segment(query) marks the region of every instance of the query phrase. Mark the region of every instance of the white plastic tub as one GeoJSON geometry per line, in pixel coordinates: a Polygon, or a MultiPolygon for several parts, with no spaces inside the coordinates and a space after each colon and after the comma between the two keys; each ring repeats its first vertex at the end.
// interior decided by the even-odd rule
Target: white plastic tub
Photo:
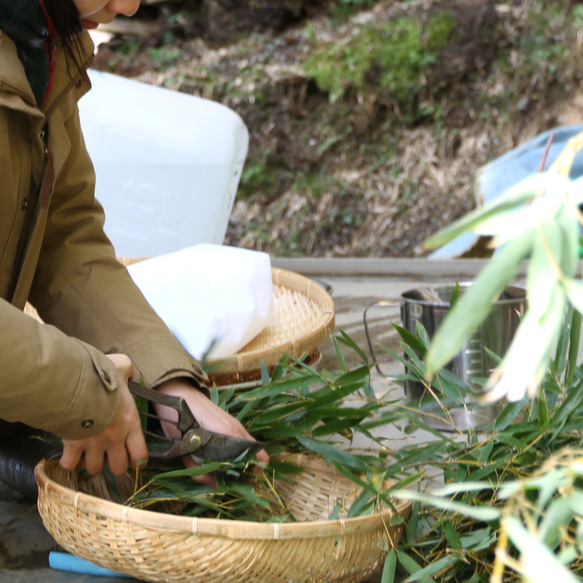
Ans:
{"type": "Polygon", "coordinates": [[[96,195],[106,211],[105,230],[115,246],[117,256],[152,256],[171,252],[202,242],[219,244],[223,242],[248,148],[248,131],[241,118],[232,110],[215,102],[130,80],[115,75],[89,70],[93,88],[79,103],[81,120],[87,146],[97,173],[96,195]]]}

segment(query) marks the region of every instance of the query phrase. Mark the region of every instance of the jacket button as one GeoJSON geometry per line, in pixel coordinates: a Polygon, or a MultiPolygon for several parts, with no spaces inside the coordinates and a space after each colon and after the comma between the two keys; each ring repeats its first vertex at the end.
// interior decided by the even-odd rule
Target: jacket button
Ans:
{"type": "Polygon", "coordinates": [[[87,429],[91,428],[93,426],[94,422],[93,420],[89,419],[82,421],[81,424],[82,428],[87,429]]]}
{"type": "Polygon", "coordinates": [[[21,206],[22,210],[24,210],[28,207],[29,203],[29,199],[28,198],[24,198],[21,206]]]}

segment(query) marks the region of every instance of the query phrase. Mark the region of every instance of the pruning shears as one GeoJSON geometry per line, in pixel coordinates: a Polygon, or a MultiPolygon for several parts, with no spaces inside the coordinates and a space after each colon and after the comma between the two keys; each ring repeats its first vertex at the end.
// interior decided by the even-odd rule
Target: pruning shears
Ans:
{"type": "Polygon", "coordinates": [[[152,413],[143,413],[148,416],[159,420],[175,424],[181,433],[181,437],[169,440],[159,434],[146,430],[145,433],[165,441],[166,448],[162,449],[151,448],[148,455],[153,459],[169,459],[186,456],[191,456],[194,461],[200,464],[205,460],[221,462],[236,460],[245,454],[250,455],[265,447],[265,443],[221,434],[204,429],[199,425],[187,404],[183,398],[164,394],[130,380],[129,387],[132,394],[145,399],[149,402],[166,406],[175,409],[178,414],[178,421],[163,419],[152,413]]]}

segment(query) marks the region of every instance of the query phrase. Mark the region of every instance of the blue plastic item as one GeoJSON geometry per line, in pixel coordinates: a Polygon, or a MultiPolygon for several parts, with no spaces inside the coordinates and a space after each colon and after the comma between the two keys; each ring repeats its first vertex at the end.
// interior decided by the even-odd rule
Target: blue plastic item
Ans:
{"type": "MultiPolygon", "coordinates": [[[[554,133],[553,139],[546,159],[545,170],[555,161],[570,139],[583,131],[583,124],[559,127],[540,134],[526,143],[510,151],[479,169],[476,176],[476,197],[480,205],[490,202],[524,179],[536,173],[542,159],[550,136],[554,133]]],[[[468,232],[461,235],[443,246],[430,255],[429,259],[447,259],[459,256],[471,249],[478,239],[476,234],[468,232]]],[[[583,176],[583,152],[578,152],[571,167],[570,178],[574,180],[583,176]]]]}
{"type": "Polygon", "coordinates": [[[59,570],[83,574],[112,577],[129,578],[124,574],[118,573],[96,565],[88,561],[68,553],[56,552],[49,552],[49,564],[51,568],[59,570]]]}

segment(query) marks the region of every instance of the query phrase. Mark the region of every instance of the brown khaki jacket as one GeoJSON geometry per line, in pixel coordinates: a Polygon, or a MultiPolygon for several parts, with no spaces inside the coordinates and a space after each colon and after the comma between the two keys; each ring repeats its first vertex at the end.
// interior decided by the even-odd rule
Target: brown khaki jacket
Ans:
{"type": "MultiPolygon", "coordinates": [[[[51,91],[42,109],[38,109],[12,40],[1,34],[0,42],[0,419],[23,422],[70,439],[88,437],[106,428],[116,412],[119,399],[115,370],[105,353],[126,353],[151,387],[169,378],[184,377],[199,380],[204,376],[196,360],[186,353],[150,307],[115,256],[114,250],[103,231],[104,218],[102,208],[94,199],[95,174],[82,138],[77,101],[89,88],[88,81],[80,75],[70,78],[62,52],[58,51],[51,91]],[[27,300],[38,310],[45,325],[22,312],[27,300]]],[[[85,33],[83,42],[89,64],[93,51],[92,39],[85,33]]]]}

